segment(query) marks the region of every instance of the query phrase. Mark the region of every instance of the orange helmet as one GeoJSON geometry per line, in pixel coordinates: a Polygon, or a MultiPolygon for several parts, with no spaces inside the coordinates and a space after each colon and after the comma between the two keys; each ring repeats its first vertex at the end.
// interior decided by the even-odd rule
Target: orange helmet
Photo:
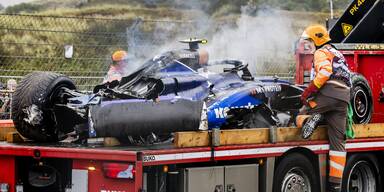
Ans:
{"type": "Polygon", "coordinates": [[[119,51],[115,51],[112,55],[112,61],[117,62],[121,61],[126,59],[128,54],[127,53],[126,51],[120,50],[119,51]]]}
{"type": "Polygon", "coordinates": [[[320,46],[330,41],[331,41],[330,35],[325,27],[321,25],[314,25],[307,27],[304,31],[301,37],[303,39],[309,39],[313,41],[316,46],[320,46]]]}

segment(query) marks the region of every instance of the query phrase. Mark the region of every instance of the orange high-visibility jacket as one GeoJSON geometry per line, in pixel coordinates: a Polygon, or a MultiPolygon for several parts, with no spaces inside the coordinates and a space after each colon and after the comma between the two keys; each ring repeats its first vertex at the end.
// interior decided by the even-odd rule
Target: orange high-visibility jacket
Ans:
{"type": "Polygon", "coordinates": [[[338,51],[330,45],[326,45],[321,48],[315,51],[314,56],[313,69],[314,78],[313,76],[313,81],[316,87],[320,88],[329,80],[337,79],[343,82],[348,86],[350,86],[350,72],[346,63],[344,56],[338,51]]]}
{"type": "Polygon", "coordinates": [[[117,80],[120,81],[124,74],[124,73],[123,69],[120,68],[115,66],[111,66],[108,72],[107,71],[107,75],[104,78],[103,83],[115,81],[113,80],[117,80]]]}
{"type": "Polygon", "coordinates": [[[329,44],[328,44],[315,51],[312,72],[313,73],[312,78],[314,85],[319,88],[321,93],[327,96],[347,101],[349,101],[349,88],[351,85],[351,74],[348,68],[348,66],[343,55],[329,44]],[[344,88],[344,90],[341,89],[344,88]]]}

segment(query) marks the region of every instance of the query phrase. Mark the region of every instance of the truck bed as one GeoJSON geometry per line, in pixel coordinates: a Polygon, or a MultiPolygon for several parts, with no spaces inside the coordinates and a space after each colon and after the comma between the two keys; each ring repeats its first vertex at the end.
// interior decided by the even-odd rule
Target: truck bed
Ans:
{"type": "MultiPolygon", "coordinates": [[[[99,143],[90,143],[86,145],[68,142],[46,143],[27,142],[19,143],[14,143],[0,142],[0,155],[27,156],[38,158],[62,158],[117,161],[141,162],[145,165],[158,165],[172,163],[205,162],[212,161],[251,158],[261,158],[265,157],[278,156],[292,149],[300,147],[308,149],[318,154],[327,153],[329,149],[327,138],[327,127],[319,127],[312,136],[310,140],[304,140],[300,138],[300,129],[291,127],[289,128],[277,128],[274,136],[275,140],[271,142],[270,131],[268,128],[224,130],[219,131],[217,136],[212,135],[210,131],[190,132],[180,132],[175,134],[175,143],[132,146],[125,145],[113,146],[105,146],[99,143]],[[216,144],[213,144],[214,137],[219,140],[216,144]]],[[[375,150],[384,150],[384,124],[379,123],[377,124],[362,124],[354,126],[356,139],[348,140],[346,147],[348,151],[375,150]]]]}

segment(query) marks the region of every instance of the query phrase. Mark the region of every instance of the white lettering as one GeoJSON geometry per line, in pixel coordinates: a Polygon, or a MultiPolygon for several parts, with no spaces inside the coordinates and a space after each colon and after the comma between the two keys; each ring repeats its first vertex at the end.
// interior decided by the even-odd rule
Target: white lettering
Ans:
{"type": "Polygon", "coordinates": [[[182,53],[178,55],[180,56],[178,57],[185,58],[195,58],[195,55],[190,53],[182,53]]]}
{"type": "Polygon", "coordinates": [[[262,87],[255,87],[254,89],[256,93],[260,93],[275,92],[280,92],[282,88],[281,87],[280,85],[266,85],[262,87]]]}
{"type": "Polygon", "coordinates": [[[216,118],[224,118],[223,110],[225,109],[222,108],[216,108],[214,109],[216,118]]]}
{"type": "Polygon", "coordinates": [[[148,155],[143,157],[143,162],[155,161],[156,159],[154,155],[148,155]]]}
{"type": "Polygon", "coordinates": [[[241,106],[228,107],[220,108],[222,107],[218,108],[215,108],[214,110],[216,119],[217,118],[225,118],[227,117],[227,113],[228,113],[230,109],[237,109],[241,108],[252,109],[256,106],[254,105],[249,102],[247,103],[249,104],[241,106]]]}

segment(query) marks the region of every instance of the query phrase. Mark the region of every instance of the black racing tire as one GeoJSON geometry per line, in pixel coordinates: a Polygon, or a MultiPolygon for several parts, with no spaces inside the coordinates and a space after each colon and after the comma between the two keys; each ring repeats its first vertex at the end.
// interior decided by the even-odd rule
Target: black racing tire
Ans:
{"type": "Polygon", "coordinates": [[[320,192],[320,185],[319,180],[315,173],[316,173],[314,165],[311,162],[306,156],[300,153],[293,153],[289,154],[282,159],[275,170],[274,176],[273,187],[273,192],[301,191],[312,192],[320,192]]]}
{"type": "Polygon", "coordinates": [[[381,172],[381,168],[377,158],[374,155],[366,153],[356,153],[348,157],[347,160],[343,175],[342,191],[351,192],[358,191],[367,192],[371,192],[382,191],[382,185],[381,183],[382,179],[381,172]]]}
{"type": "Polygon", "coordinates": [[[13,96],[12,109],[12,118],[18,132],[23,136],[29,139],[41,142],[52,142],[64,139],[65,137],[59,135],[59,131],[55,126],[54,116],[52,108],[54,104],[58,102],[58,96],[60,88],[65,87],[71,89],[76,89],[74,82],[66,76],[60,74],[49,72],[35,72],[25,76],[19,83],[13,96]],[[34,117],[27,113],[33,111],[34,111],[34,117]]]}
{"type": "Polygon", "coordinates": [[[353,119],[354,123],[359,124],[364,124],[369,123],[372,117],[373,109],[373,105],[372,92],[368,82],[365,77],[360,74],[354,73],[351,78],[352,80],[351,99],[351,103],[353,111],[353,119]]]}

